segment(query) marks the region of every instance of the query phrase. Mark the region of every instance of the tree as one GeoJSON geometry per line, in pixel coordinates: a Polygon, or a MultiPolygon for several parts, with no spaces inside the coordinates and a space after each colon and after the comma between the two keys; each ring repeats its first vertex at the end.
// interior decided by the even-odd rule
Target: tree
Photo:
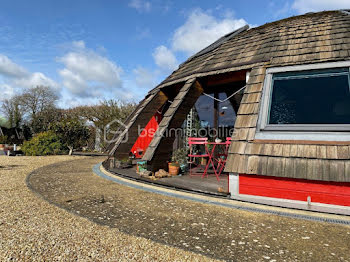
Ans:
{"type": "MultiPolygon", "coordinates": [[[[87,121],[92,123],[96,130],[95,134],[97,140],[101,132],[105,127],[109,123],[116,119],[122,122],[124,122],[127,117],[133,112],[136,106],[135,102],[128,102],[117,100],[105,100],[94,106],[82,106],[70,109],[70,114],[83,119],[87,121]]],[[[114,123],[113,129],[118,130],[118,123],[114,123]]]]}
{"type": "Polygon", "coordinates": [[[116,119],[123,121],[133,112],[136,106],[135,102],[128,102],[117,100],[110,99],[112,100],[106,100],[100,101],[100,103],[96,105],[92,106],[82,106],[72,109],[72,113],[87,120],[91,122],[98,128],[103,129],[107,124],[116,119]]]}
{"type": "Polygon", "coordinates": [[[23,110],[21,107],[17,96],[14,97],[10,99],[5,99],[2,103],[2,110],[5,115],[7,119],[8,124],[6,125],[10,128],[18,128],[21,126],[23,118],[23,114],[24,114],[23,110]]]}
{"type": "Polygon", "coordinates": [[[45,86],[37,86],[37,87],[25,89],[21,94],[17,95],[10,100],[12,104],[7,103],[13,107],[6,106],[6,99],[4,104],[3,102],[3,107],[8,108],[7,116],[10,121],[16,123],[19,119],[23,122],[30,128],[32,135],[40,132],[47,131],[48,123],[52,121],[52,118],[57,116],[57,109],[55,105],[58,97],[52,88],[45,86]]]}
{"type": "Polygon", "coordinates": [[[32,119],[36,117],[38,113],[51,108],[55,108],[55,104],[58,99],[58,97],[56,93],[55,93],[53,89],[47,86],[37,86],[37,87],[26,89],[21,95],[17,96],[19,101],[19,104],[23,107],[24,111],[28,113],[32,119]]]}
{"type": "Polygon", "coordinates": [[[50,131],[54,133],[59,137],[61,142],[65,146],[69,149],[69,155],[73,154],[73,149],[86,145],[86,143],[89,138],[89,130],[80,120],[69,117],[67,117],[58,122],[54,123],[49,126],[50,131]]]}
{"type": "Polygon", "coordinates": [[[30,127],[33,133],[36,134],[42,132],[48,131],[49,129],[50,123],[51,125],[54,123],[59,122],[66,117],[66,113],[65,110],[53,107],[49,107],[49,108],[43,110],[37,113],[35,117],[30,121],[30,127]]]}
{"type": "Polygon", "coordinates": [[[8,121],[4,118],[0,116],[0,127],[8,127],[8,121]]]}

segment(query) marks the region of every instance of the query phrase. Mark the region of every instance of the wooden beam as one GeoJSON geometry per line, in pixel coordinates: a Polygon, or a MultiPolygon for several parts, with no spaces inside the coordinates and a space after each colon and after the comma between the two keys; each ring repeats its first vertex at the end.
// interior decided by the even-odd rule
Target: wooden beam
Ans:
{"type": "Polygon", "coordinates": [[[120,134],[115,140],[113,148],[109,151],[109,155],[115,157],[119,159],[127,158],[132,147],[136,141],[139,135],[138,131],[144,128],[153,116],[162,105],[164,105],[168,98],[162,91],[157,91],[142,101],[140,105],[136,109],[129,120],[125,125],[124,129],[120,131],[120,134]]]}
{"type": "Polygon", "coordinates": [[[201,80],[204,86],[209,87],[215,86],[228,84],[233,82],[246,81],[246,74],[247,70],[242,70],[240,71],[231,72],[224,74],[214,75],[208,76],[202,79],[201,80]]]}
{"type": "Polygon", "coordinates": [[[199,82],[194,79],[189,79],[181,89],[175,98],[172,104],[166,112],[160,124],[158,129],[144,155],[142,159],[148,161],[148,168],[152,171],[156,171],[161,168],[166,168],[167,162],[170,158],[172,153],[173,145],[176,135],[175,130],[180,130],[182,124],[191,108],[193,107],[199,96],[203,93],[203,89],[199,82]]]}

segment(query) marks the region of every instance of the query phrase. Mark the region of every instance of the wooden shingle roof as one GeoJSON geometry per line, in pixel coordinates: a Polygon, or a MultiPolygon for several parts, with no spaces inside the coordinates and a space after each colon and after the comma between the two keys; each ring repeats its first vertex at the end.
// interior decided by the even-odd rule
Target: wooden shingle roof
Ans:
{"type": "Polygon", "coordinates": [[[199,53],[185,62],[174,72],[160,84],[157,88],[161,88],[179,82],[186,81],[189,77],[200,76],[236,70],[239,67],[243,67],[252,68],[252,66],[260,63],[266,63],[272,65],[279,65],[296,64],[336,60],[341,60],[349,57],[350,43],[350,13],[343,11],[327,11],[316,13],[309,13],[304,15],[292,17],[240,32],[209,52],[199,53]]]}

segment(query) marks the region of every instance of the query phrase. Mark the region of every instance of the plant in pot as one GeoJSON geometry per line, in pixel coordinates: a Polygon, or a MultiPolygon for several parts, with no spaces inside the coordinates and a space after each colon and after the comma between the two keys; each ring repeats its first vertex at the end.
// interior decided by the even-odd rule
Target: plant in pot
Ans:
{"type": "Polygon", "coordinates": [[[170,163],[174,163],[174,166],[179,166],[181,170],[182,173],[186,172],[186,171],[188,164],[188,156],[187,149],[185,148],[179,148],[173,152],[172,158],[172,162],[170,163]]]}
{"type": "Polygon", "coordinates": [[[169,174],[173,176],[177,176],[179,173],[180,168],[180,164],[177,162],[169,162],[168,164],[168,168],[169,174]]]}

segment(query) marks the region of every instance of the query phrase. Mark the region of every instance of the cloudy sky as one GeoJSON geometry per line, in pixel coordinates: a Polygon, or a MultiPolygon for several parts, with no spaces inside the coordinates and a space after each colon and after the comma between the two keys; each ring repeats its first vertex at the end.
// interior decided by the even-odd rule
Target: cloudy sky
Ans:
{"type": "Polygon", "coordinates": [[[199,1],[189,0],[63,0],[56,1],[51,0],[0,0],[0,100],[7,98],[19,92],[24,88],[40,85],[52,86],[60,95],[59,105],[63,107],[95,103],[102,99],[116,98],[137,101],[143,98],[147,91],[159,83],[191,55],[203,48],[221,36],[247,24],[255,26],[290,16],[312,11],[350,8],[349,0],[230,0],[203,0],[199,1]]]}

